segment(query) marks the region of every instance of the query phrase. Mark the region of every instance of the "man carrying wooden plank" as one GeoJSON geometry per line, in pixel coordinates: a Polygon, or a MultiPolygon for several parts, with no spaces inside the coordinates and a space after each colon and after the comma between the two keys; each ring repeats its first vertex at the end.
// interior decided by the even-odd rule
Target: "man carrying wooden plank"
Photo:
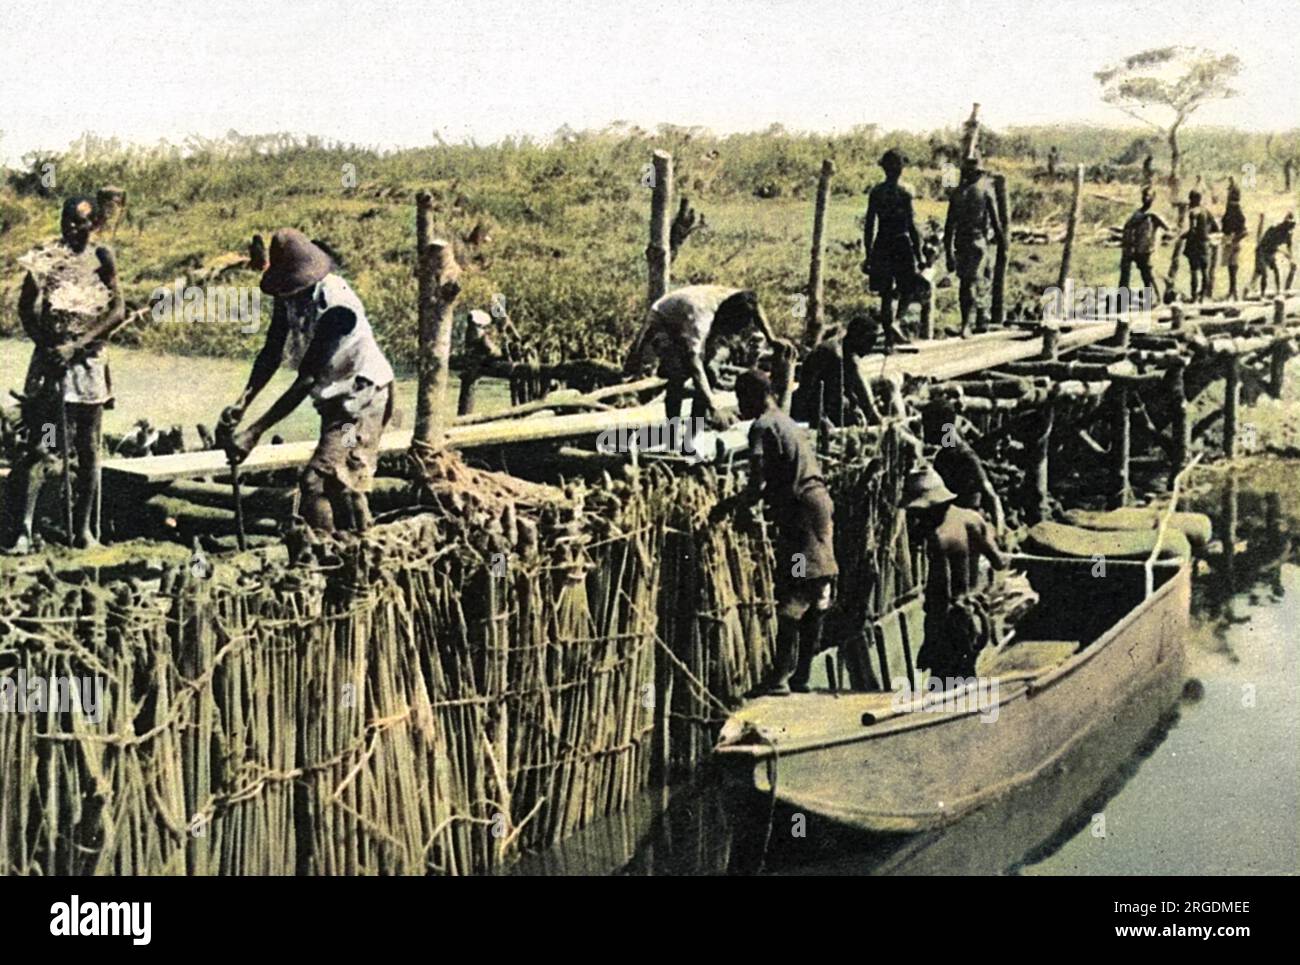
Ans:
{"type": "Polygon", "coordinates": [[[364,529],[371,522],[366,494],[372,488],[381,436],[392,415],[394,373],[374,337],[362,303],[343,278],[333,272],[333,262],[327,254],[296,229],[281,229],[272,236],[269,267],[261,279],[261,290],[275,297],[272,319],[265,342],[254,363],[247,386],[223,422],[236,425],[280,365],[296,370],[297,378],[269,410],[242,431],[231,431],[224,443],[234,462],[243,461],[266,431],[290,414],[309,394],[321,418],[320,442],[300,478],[300,513],[307,524],[315,530],[364,529]]]}
{"type": "Polygon", "coordinates": [[[1151,261],[1159,237],[1158,232],[1169,230],[1167,224],[1151,209],[1155,198],[1154,192],[1149,186],[1142,190],[1140,207],[1130,217],[1124,226],[1121,241],[1121,261],[1119,287],[1125,290],[1129,289],[1132,267],[1136,266],[1143,282],[1144,290],[1150,292],[1150,301],[1143,303],[1153,309],[1158,302],[1158,293],[1151,261]]]}
{"type": "Polygon", "coordinates": [[[715,520],[762,501],[775,528],[775,574],[778,624],[775,665],[769,676],[752,695],[780,695],[808,691],[811,666],[819,645],[824,615],[831,603],[834,578],[839,573],[834,554],[833,505],[814,452],[805,432],[778,406],[770,377],[758,370],[750,370],[737,377],[735,389],[741,418],[754,420],[749,432],[750,465],[747,489],[718,503],[710,517],[715,520]]]}
{"type": "Polygon", "coordinates": [[[1288,275],[1288,284],[1294,269],[1294,258],[1292,253],[1293,233],[1295,222],[1295,214],[1289,211],[1282,222],[1267,229],[1261,237],[1256,252],[1255,277],[1259,280],[1261,298],[1267,294],[1268,276],[1271,270],[1277,292],[1280,296],[1284,288],[1277,262],[1278,253],[1282,254],[1293,266],[1288,275]]]}
{"type": "Polygon", "coordinates": [[[984,292],[983,278],[988,262],[986,257],[989,239],[1000,245],[1002,241],[1002,229],[993,192],[985,181],[977,158],[969,157],[963,162],[960,182],[950,197],[943,239],[948,271],[958,274],[960,287],[961,337],[966,338],[971,334],[971,314],[976,314],[975,332],[987,331],[989,314],[983,300],[984,292]]]}
{"type": "Polygon", "coordinates": [[[914,219],[912,190],[900,181],[906,160],[900,151],[891,148],[883,154],[878,163],[887,178],[870,189],[864,225],[864,261],[861,269],[868,275],[870,290],[880,296],[881,323],[888,347],[908,341],[895,324],[895,299],[897,303],[897,314],[901,315],[912,301],[923,266],[921,259],[921,241],[914,219]]]}
{"type": "Polygon", "coordinates": [[[19,300],[19,317],[24,330],[35,344],[24,387],[21,413],[27,436],[6,485],[4,546],[17,553],[31,551],[35,510],[42,483],[57,449],[62,451],[66,476],[70,460],[69,446],[75,447],[76,462],[75,507],[70,482],[65,482],[65,523],[70,529],[66,537],[80,548],[96,544],[91,521],[97,503],[103,409],[113,401],[106,351],[107,338],[126,320],[124,305],[118,287],[115,257],[107,245],[90,245],[91,233],[98,224],[95,203],[87,197],[72,197],[63,203],[60,238],[28,252],[18,262],[27,270],[19,300]]]}
{"type": "Polygon", "coordinates": [[[924,538],[929,566],[924,596],[925,615],[923,644],[917,656],[917,666],[930,671],[936,678],[964,678],[973,675],[978,650],[992,641],[993,620],[976,592],[979,586],[978,567],[981,556],[996,570],[1004,569],[1008,562],[998,549],[990,526],[979,512],[956,506],[957,497],[933,468],[927,467],[911,472],[904,487],[902,507],[914,514],[920,538],[924,538]]]}
{"type": "Polygon", "coordinates": [[[708,370],[722,343],[758,331],[771,344],[782,342],[774,334],[754,292],[715,285],[691,285],[674,290],[657,299],[649,310],[646,321],[627,358],[625,372],[631,375],[639,374],[657,358],[660,363],[660,373],[667,381],[665,408],[668,420],[679,419],[688,381],[693,387],[692,418],[710,417],[717,422],[724,422],[714,398],[708,370]]]}

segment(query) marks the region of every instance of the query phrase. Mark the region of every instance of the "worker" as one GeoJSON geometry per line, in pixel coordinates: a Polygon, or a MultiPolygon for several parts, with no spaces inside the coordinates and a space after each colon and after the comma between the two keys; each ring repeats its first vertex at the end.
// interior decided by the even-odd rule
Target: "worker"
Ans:
{"type": "Polygon", "coordinates": [[[755,292],[716,285],[691,285],[674,290],[656,300],[649,310],[646,321],[627,358],[624,371],[629,375],[638,375],[657,358],[660,364],[660,374],[666,379],[665,410],[669,420],[679,420],[688,382],[693,386],[691,418],[708,418],[723,425],[729,421],[720,411],[708,372],[722,343],[758,331],[770,345],[778,342],[762,309],[755,292]]]}
{"type": "Polygon", "coordinates": [[[1151,261],[1156,248],[1160,231],[1169,231],[1168,226],[1158,214],[1151,210],[1155,195],[1150,186],[1142,189],[1140,206],[1129,218],[1123,227],[1119,288],[1129,290],[1132,266],[1137,267],[1144,286],[1143,306],[1153,307],[1157,304],[1158,292],[1151,261]]]}
{"type": "Polygon", "coordinates": [[[885,174],[885,180],[870,189],[864,225],[864,261],[861,269],[868,275],[871,290],[880,297],[880,317],[887,348],[908,341],[895,323],[895,299],[900,317],[913,299],[921,271],[921,240],[914,220],[912,191],[900,181],[906,160],[900,151],[891,149],[884,152],[878,163],[885,174]]]}
{"type": "Polygon", "coordinates": [[[834,554],[833,521],[834,507],[808,436],[778,405],[770,378],[757,369],[738,375],[735,387],[741,418],[754,420],[749,431],[750,464],[747,488],[718,503],[710,517],[714,522],[742,508],[763,502],[776,534],[774,568],[778,624],[775,666],[752,695],[779,695],[808,691],[811,666],[819,645],[824,616],[831,603],[834,579],[838,572],[834,554]]]}
{"type": "Polygon", "coordinates": [[[75,485],[65,486],[65,500],[71,502],[69,542],[83,548],[97,543],[92,528],[101,470],[101,439],[103,412],[113,401],[106,347],[108,338],[126,319],[113,252],[109,246],[91,244],[91,235],[99,223],[96,205],[89,197],[69,197],[61,207],[61,237],[29,251],[18,262],[26,271],[17,308],[22,327],[35,346],[26,375],[21,410],[26,435],[6,483],[4,545],[10,552],[27,553],[32,549],[35,510],[44,478],[60,451],[67,466],[76,455],[75,485]]]}
{"type": "Polygon", "coordinates": [[[842,426],[879,420],[879,413],[859,371],[858,360],[873,352],[880,328],[872,317],[862,314],[852,319],[843,334],[831,334],[821,340],[802,362],[799,384],[792,399],[791,416],[795,421],[817,426],[819,414],[833,426],[842,426]]]}
{"type": "Polygon", "coordinates": [[[223,444],[235,462],[244,460],[267,430],[281,421],[310,395],[322,421],[318,445],[299,480],[300,512],[307,525],[318,531],[367,528],[370,518],[367,498],[377,466],[380,437],[392,414],[394,373],[374,337],[361,301],[334,268],[332,258],[300,232],[286,227],[272,235],[269,266],[261,278],[261,291],[274,297],[272,321],[245,388],[222,422],[233,427],[223,444]],[[281,365],[297,372],[294,382],[261,417],[242,429],[236,428],[250,405],[281,365]]]}
{"type": "Polygon", "coordinates": [[[961,319],[961,338],[971,334],[971,314],[976,316],[975,332],[987,331],[988,319],[987,310],[983,302],[983,278],[987,264],[987,247],[989,240],[1002,245],[1002,229],[995,199],[985,180],[977,158],[969,157],[963,161],[959,185],[952,192],[949,201],[943,241],[948,271],[957,273],[960,285],[959,296],[961,319]]]}
{"type": "Polygon", "coordinates": [[[1256,250],[1255,277],[1259,280],[1261,298],[1267,294],[1268,274],[1272,273],[1277,294],[1281,294],[1284,288],[1276,259],[1280,252],[1292,266],[1288,274],[1288,285],[1294,269],[1294,258],[1292,250],[1295,216],[1293,212],[1288,212],[1283,221],[1270,227],[1263,232],[1256,250]]]}
{"type": "Polygon", "coordinates": [[[1208,275],[1209,250],[1211,243],[1211,235],[1218,231],[1218,226],[1212,214],[1201,206],[1202,195],[1193,189],[1188,195],[1187,227],[1184,233],[1184,255],[1189,265],[1191,300],[1195,302],[1204,300],[1210,294],[1210,281],[1208,275]]]}
{"type": "Polygon", "coordinates": [[[457,414],[461,416],[471,414],[473,410],[476,383],[484,366],[501,355],[493,337],[491,315],[485,311],[476,309],[469,312],[464,335],[457,414]]]}
{"type": "Polygon", "coordinates": [[[1221,221],[1221,227],[1224,238],[1224,261],[1228,272],[1229,282],[1228,300],[1235,300],[1239,297],[1238,282],[1238,272],[1242,245],[1248,234],[1248,226],[1241,204],[1241,192],[1234,179],[1230,178],[1227,190],[1227,201],[1221,221]]]}
{"type": "Polygon", "coordinates": [[[998,549],[991,528],[979,511],[956,506],[956,496],[932,467],[926,466],[910,473],[904,486],[903,507],[913,515],[918,535],[926,547],[928,571],[924,595],[924,640],[917,657],[917,666],[944,680],[971,677],[979,650],[992,641],[992,624],[980,604],[979,561],[984,558],[997,571],[1007,566],[1007,560],[998,549]]]}

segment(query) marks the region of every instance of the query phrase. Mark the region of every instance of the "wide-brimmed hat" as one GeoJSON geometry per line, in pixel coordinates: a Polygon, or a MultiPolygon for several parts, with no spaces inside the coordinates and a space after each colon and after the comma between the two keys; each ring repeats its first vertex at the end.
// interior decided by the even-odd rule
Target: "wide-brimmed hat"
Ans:
{"type": "Polygon", "coordinates": [[[492,316],[486,311],[479,309],[473,309],[468,314],[468,319],[469,323],[480,328],[489,327],[493,324],[492,316]]]}
{"type": "Polygon", "coordinates": [[[904,509],[925,509],[953,501],[957,498],[946,486],[941,476],[931,466],[908,473],[902,497],[902,505],[904,509]]]}
{"type": "Polygon", "coordinates": [[[333,263],[329,255],[311,241],[300,231],[290,228],[276,230],[272,237],[269,254],[270,266],[263,274],[260,285],[262,292],[271,295],[289,295],[316,284],[332,270],[333,263]]]}

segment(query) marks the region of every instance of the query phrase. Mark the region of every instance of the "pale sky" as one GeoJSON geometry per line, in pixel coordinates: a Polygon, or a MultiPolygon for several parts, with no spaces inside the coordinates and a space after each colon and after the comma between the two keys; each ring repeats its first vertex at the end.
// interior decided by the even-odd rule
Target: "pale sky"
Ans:
{"type": "Polygon", "coordinates": [[[429,144],[435,130],[448,139],[489,141],[520,132],[544,137],[565,123],[584,129],[623,119],[649,128],[661,122],[703,125],[721,133],[762,128],[776,121],[792,129],[834,131],[865,123],[919,130],[958,124],[977,99],[990,126],[1076,121],[1129,123],[1101,101],[1092,72],[1125,55],[1156,45],[1185,44],[1236,53],[1245,63],[1236,100],[1203,108],[1194,122],[1277,129],[1300,126],[1300,85],[1296,77],[1300,3],[1292,0],[716,0],[645,2],[506,0],[302,0],[174,0],[170,3],[0,0],[0,156],[12,161],[33,148],[61,149],[84,131],[145,143],[197,134],[292,132],[381,147],[429,144]]]}

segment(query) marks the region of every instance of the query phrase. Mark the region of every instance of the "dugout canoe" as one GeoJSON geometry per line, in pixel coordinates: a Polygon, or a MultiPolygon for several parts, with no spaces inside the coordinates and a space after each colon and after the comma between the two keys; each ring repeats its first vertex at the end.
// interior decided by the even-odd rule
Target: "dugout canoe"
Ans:
{"type": "Polygon", "coordinates": [[[1017,628],[1018,639],[978,677],[961,686],[934,693],[917,679],[910,691],[864,693],[823,691],[749,701],[728,720],[712,757],[726,782],[745,796],[870,832],[918,832],[943,827],[1036,778],[1088,735],[1097,735],[1135,699],[1175,700],[1182,683],[1184,647],[1190,612],[1190,567],[1186,561],[1155,563],[1152,593],[1147,595],[1144,565],[1111,561],[1104,576],[1095,576],[1089,561],[1017,556],[1013,564],[1027,571],[1041,598],[1036,610],[1017,628]]]}

